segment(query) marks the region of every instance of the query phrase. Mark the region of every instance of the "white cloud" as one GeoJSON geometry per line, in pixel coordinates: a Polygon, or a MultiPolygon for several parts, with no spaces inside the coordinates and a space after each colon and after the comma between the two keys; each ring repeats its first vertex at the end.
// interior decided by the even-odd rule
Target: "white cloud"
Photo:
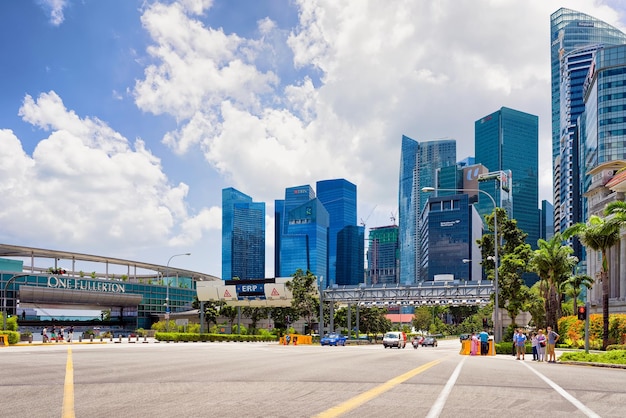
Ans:
{"type": "Polygon", "coordinates": [[[40,5],[48,12],[50,13],[50,23],[55,26],[59,26],[63,23],[65,18],[64,16],[63,9],[67,6],[68,2],[67,0],[39,0],[40,5]]]}
{"type": "Polygon", "coordinates": [[[23,120],[45,130],[51,131],[50,135],[39,142],[30,158],[23,150],[17,137],[10,130],[0,130],[0,188],[5,202],[11,202],[0,207],[0,221],[3,225],[2,236],[9,242],[30,242],[45,237],[46,245],[52,248],[81,248],[88,245],[95,253],[100,248],[110,255],[113,247],[120,254],[134,253],[141,248],[165,247],[170,242],[175,242],[178,236],[186,236],[184,243],[188,244],[202,236],[189,230],[187,225],[198,226],[200,232],[216,227],[215,222],[201,222],[205,216],[189,214],[186,202],[188,187],[184,182],[172,187],[163,171],[159,159],[148,150],[140,138],[132,145],[120,134],[98,119],[81,118],[73,111],[66,109],[60,97],[52,91],[40,95],[36,100],[27,95],[19,112],[23,120]]]}

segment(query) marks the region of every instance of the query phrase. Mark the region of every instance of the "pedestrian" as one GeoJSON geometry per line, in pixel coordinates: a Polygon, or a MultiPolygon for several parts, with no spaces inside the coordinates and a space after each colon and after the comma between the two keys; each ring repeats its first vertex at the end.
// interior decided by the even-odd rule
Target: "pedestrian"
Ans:
{"type": "Polygon", "coordinates": [[[538,362],[542,362],[545,361],[545,355],[547,340],[545,335],[544,334],[542,329],[538,329],[537,339],[538,361],[538,362]]]}
{"type": "Polygon", "coordinates": [[[553,331],[551,327],[547,327],[547,354],[549,363],[556,363],[555,350],[556,342],[560,339],[560,335],[554,331],[553,331]]]}
{"type": "Polygon", "coordinates": [[[525,334],[523,333],[521,329],[517,331],[515,343],[517,356],[516,355],[516,360],[525,360],[525,352],[526,348],[525,346],[527,338],[525,334]]]}
{"type": "Polygon", "coordinates": [[[289,345],[290,343],[290,339],[291,339],[289,335],[287,334],[285,337],[286,345],[289,345]]]}
{"type": "Polygon", "coordinates": [[[68,337],[67,339],[68,343],[71,343],[73,338],[74,331],[74,327],[72,326],[70,326],[68,330],[68,337]]]}
{"type": "Polygon", "coordinates": [[[43,343],[47,343],[48,341],[49,340],[47,327],[44,327],[42,330],[42,339],[43,343]]]}
{"type": "Polygon", "coordinates": [[[479,333],[479,335],[481,346],[481,355],[487,355],[489,351],[489,335],[486,329],[479,333]]]}
{"type": "Polygon", "coordinates": [[[60,329],[59,338],[60,340],[64,340],[65,331],[64,327],[61,327],[60,329]]]}
{"type": "Polygon", "coordinates": [[[514,356],[516,355],[517,351],[516,343],[518,331],[518,329],[514,329],[514,332],[512,338],[512,350],[511,355],[514,356]]]}
{"type": "Polygon", "coordinates": [[[56,330],[54,325],[51,330],[51,340],[53,341],[57,341],[56,338],[56,330]]]}
{"type": "Polygon", "coordinates": [[[471,343],[471,351],[470,353],[472,356],[478,354],[480,349],[480,343],[477,335],[473,332],[470,339],[471,343]]]}
{"type": "Polygon", "coordinates": [[[532,332],[531,337],[531,342],[533,357],[532,361],[537,361],[538,359],[538,347],[537,334],[536,332],[532,332]]]}

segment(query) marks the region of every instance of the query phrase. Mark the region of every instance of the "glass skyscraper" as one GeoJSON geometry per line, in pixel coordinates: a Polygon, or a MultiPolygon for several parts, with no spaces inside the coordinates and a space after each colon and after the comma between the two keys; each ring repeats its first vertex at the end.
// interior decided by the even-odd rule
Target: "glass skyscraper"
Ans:
{"type": "Polygon", "coordinates": [[[369,240],[367,259],[368,257],[368,284],[398,284],[399,261],[398,242],[398,225],[390,225],[392,226],[375,227],[369,229],[369,240]]]}
{"type": "Polygon", "coordinates": [[[329,216],[328,257],[328,274],[327,285],[338,284],[357,284],[364,281],[364,233],[357,228],[357,186],[344,179],[321,180],[316,183],[316,189],[317,197],[328,212],[329,216]],[[359,238],[361,243],[359,253],[359,238]],[[341,233],[341,240],[338,239],[341,233]]]}
{"type": "Polygon", "coordinates": [[[422,142],[421,143],[403,135],[402,140],[399,180],[399,239],[400,261],[400,284],[415,284],[419,278],[420,254],[420,246],[419,227],[420,213],[428,198],[428,193],[421,192],[423,187],[436,187],[437,170],[443,167],[455,165],[456,157],[456,141],[451,139],[422,142]]]}
{"type": "Polygon", "coordinates": [[[328,244],[329,214],[320,200],[316,198],[312,188],[307,185],[287,188],[285,194],[285,200],[276,202],[275,208],[282,211],[276,214],[276,224],[280,226],[280,230],[276,230],[275,251],[280,254],[274,258],[279,261],[275,268],[277,277],[287,277],[293,275],[299,268],[305,272],[308,270],[318,277],[328,277],[328,244]]]}
{"type": "Polygon", "coordinates": [[[265,203],[252,201],[252,198],[233,188],[224,188],[222,192],[222,278],[227,281],[237,276],[241,279],[257,279],[265,277],[265,203]]]}
{"type": "MultiPolygon", "coordinates": [[[[475,126],[475,137],[476,163],[484,165],[491,172],[511,170],[511,178],[512,211],[509,216],[517,220],[518,227],[528,235],[526,242],[537,249],[537,241],[540,237],[539,218],[538,183],[538,116],[503,107],[499,110],[476,121],[475,126]]],[[[491,194],[497,202],[502,198],[498,195],[491,194]]],[[[483,202],[483,197],[479,195],[479,201],[483,202]]]]}
{"type": "Polygon", "coordinates": [[[550,18],[552,112],[552,153],[554,184],[554,231],[560,232],[577,222],[583,221],[582,196],[581,186],[584,173],[578,130],[577,120],[584,110],[583,95],[583,85],[592,62],[595,51],[602,46],[626,44],[626,35],[615,27],[586,14],[565,8],[561,8],[552,14],[550,18]]]}

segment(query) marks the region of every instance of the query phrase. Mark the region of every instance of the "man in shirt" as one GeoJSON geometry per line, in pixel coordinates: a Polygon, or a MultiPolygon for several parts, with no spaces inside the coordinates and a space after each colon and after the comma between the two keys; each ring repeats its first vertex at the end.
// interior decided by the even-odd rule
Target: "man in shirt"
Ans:
{"type": "Polygon", "coordinates": [[[481,355],[487,355],[489,350],[489,342],[488,344],[489,335],[486,330],[482,330],[484,331],[480,332],[479,337],[481,344],[481,355]]]}
{"type": "Polygon", "coordinates": [[[549,363],[556,363],[555,351],[555,347],[556,343],[560,337],[555,331],[553,331],[551,327],[547,327],[547,355],[549,363]]]}
{"type": "Polygon", "coordinates": [[[525,347],[526,339],[527,339],[526,335],[521,331],[523,330],[517,330],[517,332],[515,335],[515,343],[517,356],[516,359],[519,360],[525,360],[525,356],[524,358],[526,348],[525,347]]]}

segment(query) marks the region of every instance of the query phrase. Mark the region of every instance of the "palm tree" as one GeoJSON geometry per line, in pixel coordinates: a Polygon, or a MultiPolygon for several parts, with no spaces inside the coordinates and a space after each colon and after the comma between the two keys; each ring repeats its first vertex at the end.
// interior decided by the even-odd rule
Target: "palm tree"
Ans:
{"type": "Polygon", "coordinates": [[[529,264],[529,269],[539,275],[541,281],[540,288],[544,298],[546,317],[546,324],[553,327],[553,329],[557,329],[557,321],[561,314],[561,309],[560,305],[561,295],[560,289],[562,284],[571,273],[578,260],[576,257],[571,255],[573,251],[570,247],[563,244],[564,240],[563,236],[557,233],[548,241],[541,239],[538,240],[538,249],[534,251],[529,264]]]}
{"type": "Polygon", "coordinates": [[[608,250],[620,241],[620,224],[617,220],[608,221],[601,217],[593,214],[589,219],[587,223],[578,223],[567,229],[564,233],[565,237],[577,236],[583,245],[594,251],[601,253],[602,262],[600,272],[600,280],[602,284],[603,327],[603,347],[605,350],[608,344],[609,330],[609,269],[607,256],[608,250]]]}
{"type": "Polygon", "coordinates": [[[569,277],[563,284],[562,289],[567,295],[573,298],[573,312],[576,313],[577,309],[578,296],[580,295],[581,291],[581,287],[584,286],[588,289],[590,289],[595,281],[589,276],[585,274],[578,274],[569,277]]]}

